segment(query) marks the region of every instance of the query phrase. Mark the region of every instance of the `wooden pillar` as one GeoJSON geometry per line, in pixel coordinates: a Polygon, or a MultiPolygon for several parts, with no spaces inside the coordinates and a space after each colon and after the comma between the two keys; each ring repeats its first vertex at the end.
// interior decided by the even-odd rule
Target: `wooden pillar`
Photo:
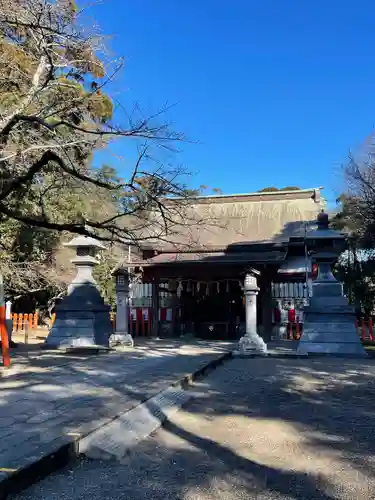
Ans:
{"type": "Polygon", "coordinates": [[[151,335],[154,337],[158,337],[159,333],[159,280],[155,278],[152,282],[152,328],[151,335]]]}
{"type": "Polygon", "coordinates": [[[171,307],[172,311],[171,332],[171,336],[173,337],[177,336],[176,328],[177,324],[177,280],[172,278],[169,282],[168,286],[169,290],[171,293],[171,307]]]}

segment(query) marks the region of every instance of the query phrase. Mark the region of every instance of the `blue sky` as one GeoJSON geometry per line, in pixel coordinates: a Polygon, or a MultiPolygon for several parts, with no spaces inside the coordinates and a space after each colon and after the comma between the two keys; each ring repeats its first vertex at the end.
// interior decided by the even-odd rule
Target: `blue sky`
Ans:
{"type": "MultiPolygon", "coordinates": [[[[325,195],[331,202],[342,188],[341,166],[346,160],[349,149],[356,149],[372,131],[375,123],[375,106],[373,97],[375,88],[374,53],[375,43],[375,4],[369,0],[313,0],[230,0],[104,0],[89,11],[98,21],[104,33],[113,35],[111,47],[114,54],[126,56],[126,67],[116,83],[118,97],[128,103],[136,100],[149,109],[158,109],[166,103],[177,104],[168,114],[168,119],[197,144],[185,145],[179,159],[195,176],[191,183],[221,188],[225,193],[251,192],[267,186],[297,185],[301,187],[325,186],[325,195]]],[[[125,144],[117,150],[126,156],[125,144]]]]}

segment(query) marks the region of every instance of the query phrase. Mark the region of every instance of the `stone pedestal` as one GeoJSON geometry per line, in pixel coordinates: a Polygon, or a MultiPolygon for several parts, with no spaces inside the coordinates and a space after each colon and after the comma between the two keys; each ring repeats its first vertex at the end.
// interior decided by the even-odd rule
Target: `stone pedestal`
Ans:
{"type": "Polygon", "coordinates": [[[302,354],[311,353],[324,354],[367,356],[361,342],[355,326],[355,311],[354,306],[349,306],[346,298],[342,293],[342,287],[340,283],[326,282],[318,281],[313,284],[313,295],[309,305],[304,310],[304,326],[303,333],[298,348],[298,352],[302,354]]]}
{"type": "Polygon", "coordinates": [[[318,275],[312,286],[312,295],[309,306],[304,309],[304,324],[303,333],[298,348],[298,354],[323,354],[364,357],[366,354],[355,327],[355,312],[354,307],[349,305],[347,299],[343,295],[342,285],[336,280],[331,271],[333,263],[344,248],[344,236],[339,233],[328,228],[328,217],[322,213],[318,219],[318,230],[312,232],[306,237],[307,247],[311,250],[314,260],[318,265],[318,275]]]}
{"type": "Polygon", "coordinates": [[[77,266],[77,275],[69,286],[67,294],[55,310],[56,316],[53,326],[45,342],[46,346],[51,348],[104,347],[109,347],[109,337],[112,332],[112,326],[110,318],[110,306],[104,303],[92,274],[93,266],[99,262],[95,258],[97,249],[104,248],[96,239],[80,236],[65,245],[76,249],[76,258],[71,261],[77,266]]]}
{"type": "Polygon", "coordinates": [[[246,274],[243,289],[245,296],[246,334],[240,339],[238,346],[240,353],[245,354],[248,352],[254,352],[267,353],[267,347],[264,341],[257,333],[257,311],[256,300],[259,290],[257,286],[257,277],[251,274],[246,274]]]}
{"type": "Polygon", "coordinates": [[[115,273],[116,281],[116,322],[115,331],[110,338],[110,345],[115,346],[119,345],[126,346],[133,346],[134,342],[132,337],[129,332],[129,310],[128,306],[129,302],[129,275],[127,270],[120,269],[115,273]]]}

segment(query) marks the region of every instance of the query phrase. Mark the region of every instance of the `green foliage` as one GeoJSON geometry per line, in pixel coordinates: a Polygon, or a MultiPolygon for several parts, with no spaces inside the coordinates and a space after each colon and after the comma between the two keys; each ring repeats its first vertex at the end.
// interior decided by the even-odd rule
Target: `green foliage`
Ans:
{"type": "Polygon", "coordinates": [[[350,303],[356,305],[356,307],[368,312],[374,310],[375,304],[375,262],[371,232],[371,225],[368,225],[365,218],[366,208],[360,198],[346,194],[342,194],[337,201],[340,208],[339,212],[332,218],[331,227],[346,234],[348,242],[348,249],[342,257],[336,267],[336,274],[338,279],[343,283],[345,292],[349,299],[350,303]]]}
{"type": "Polygon", "coordinates": [[[257,193],[270,192],[275,192],[279,191],[279,189],[275,187],[266,187],[257,191],[259,192],[257,193]]]}
{"type": "Polygon", "coordinates": [[[100,290],[106,302],[113,308],[116,306],[115,280],[112,275],[114,269],[117,262],[110,251],[104,251],[101,256],[101,260],[100,264],[95,267],[93,273],[94,277],[98,284],[100,290]]]}
{"type": "Polygon", "coordinates": [[[297,191],[302,189],[300,187],[292,186],[287,186],[283,188],[278,188],[273,186],[271,187],[266,187],[260,190],[258,190],[258,193],[269,192],[289,191],[297,191]]]}
{"type": "Polygon", "coordinates": [[[337,279],[344,284],[344,292],[348,298],[350,303],[354,305],[359,309],[368,313],[373,312],[375,304],[375,285],[374,287],[375,260],[371,258],[364,261],[359,261],[353,250],[349,250],[335,267],[335,274],[337,279]]]}

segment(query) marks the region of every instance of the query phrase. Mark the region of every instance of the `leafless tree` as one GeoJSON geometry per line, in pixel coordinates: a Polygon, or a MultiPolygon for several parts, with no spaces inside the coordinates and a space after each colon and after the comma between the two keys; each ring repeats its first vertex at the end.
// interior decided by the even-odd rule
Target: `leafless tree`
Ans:
{"type": "Polygon", "coordinates": [[[96,55],[105,53],[103,39],[93,27],[90,32],[80,22],[81,13],[76,8],[72,0],[0,0],[0,217],[41,228],[95,236],[100,239],[134,244],[155,239],[170,241],[170,235],[179,233],[184,225],[206,223],[186,214],[192,192],[180,183],[181,168],[160,159],[155,152],[169,152],[185,138],[160,121],[164,116],[161,112],[145,117],[137,105],[123,120],[124,111],[117,102],[106,94],[107,85],[121,71],[122,61],[96,55]],[[125,181],[93,167],[92,152],[108,146],[115,140],[121,140],[136,147],[139,154],[125,181]],[[74,210],[76,193],[94,190],[97,199],[103,198],[103,207],[93,215],[89,210],[74,210]],[[64,192],[65,208],[61,200],[64,192]]]}
{"type": "Polygon", "coordinates": [[[350,154],[348,163],[344,166],[344,174],[346,187],[346,191],[341,199],[343,209],[340,215],[342,223],[357,241],[360,248],[371,252],[375,246],[375,151],[374,136],[370,136],[359,150],[355,153],[350,154]]]}

